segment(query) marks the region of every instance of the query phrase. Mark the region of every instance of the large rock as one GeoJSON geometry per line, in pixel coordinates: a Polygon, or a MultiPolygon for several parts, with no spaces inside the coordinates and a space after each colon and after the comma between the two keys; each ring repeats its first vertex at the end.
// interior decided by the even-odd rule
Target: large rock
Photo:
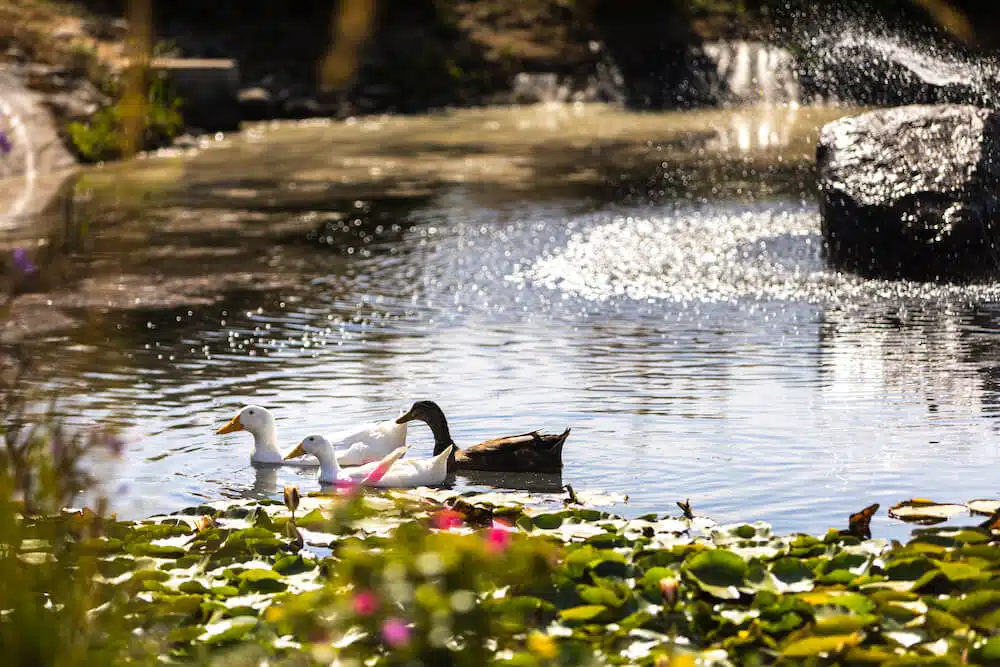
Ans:
{"type": "Polygon", "coordinates": [[[15,237],[43,237],[49,232],[49,222],[57,223],[69,193],[67,187],[74,174],[75,161],[61,141],[50,113],[40,95],[23,87],[18,78],[7,72],[0,71],[0,150],[0,240],[15,237]],[[49,213],[57,213],[53,220],[49,220],[49,213]]]}
{"type": "Polygon", "coordinates": [[[897,107],[842,119],[823,127],[817,148],[819,200],[828,258],[833,265],[869,276],[923,280],[971,280],[1000,275],[1000,252],[997,232],[1000,215],[1000,112],[970,106],[941,105],[897,107]]]}

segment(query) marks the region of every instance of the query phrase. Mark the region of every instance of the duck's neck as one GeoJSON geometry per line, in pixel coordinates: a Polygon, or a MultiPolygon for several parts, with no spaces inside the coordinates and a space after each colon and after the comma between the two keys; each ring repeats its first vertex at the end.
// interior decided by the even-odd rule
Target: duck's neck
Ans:
{"type": "Polygon", "coordinates": [[[319,482],[333,484],[337,482],[341,469],[338,462],[335,451],[331,446],[315,455],[320,464],[319,482]]]}
{"type": "Polygon", "coordinates": [[[252,460],[264,463],[281,463],[283,458],[277,444],[277,433],[275,424],[271,423],[266,425],[261,431],[252,433],[254,440],[254,451],[252,456],[252,460]]]}
{"type": "Polygon", "coordinates": [[[436,456],[442,453],[450,446],[455,445],[451,437],[447,420],[443,412],[438,409],[432,411],[426,416],[425,421],[431,430],[435,440],[435,444],[433,454],[436,456]]]}

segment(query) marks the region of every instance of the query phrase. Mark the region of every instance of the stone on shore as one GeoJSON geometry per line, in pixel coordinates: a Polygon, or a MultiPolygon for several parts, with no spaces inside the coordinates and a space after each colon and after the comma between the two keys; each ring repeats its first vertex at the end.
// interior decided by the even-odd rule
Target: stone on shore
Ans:
{"type": "Polygon", "coordinates": [[[43,102],[42,96],[23,87],[18,78],[7,72],[0,72],[0,131],[3,135],[3,142],[0,146],[0,238],[26,237],[37,238],[47,235],[49,226],[48,214],[55,213],[53,224],[58,224],[58,218],[68,195],[67,185],[72,177],[75,160],[62,143],[51,115],[43,102]]]}

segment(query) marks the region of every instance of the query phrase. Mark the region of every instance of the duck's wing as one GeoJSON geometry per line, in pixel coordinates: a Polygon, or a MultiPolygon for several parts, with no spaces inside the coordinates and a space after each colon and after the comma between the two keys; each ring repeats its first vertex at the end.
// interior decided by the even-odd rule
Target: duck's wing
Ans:
{"type": "Polygon", "coordinates": [[[343,431],[328,438],[337,451],[338,463],[342,466],[357,466],[377,461],[386,455],[405,445],[407,424],[396,424],[391,420],[366,424],[352,430],[343,431]]]}
{"type": "Polygon", "coordinates": [[[345,449],[337,450],[335,454],[339,465],[343,467],[362,466],[372,463],[376,463],[384,453],[365,442],[356,442],[345,449]]]}
{"type": "Polygon", "coordinates": [[[382,432],[377,422],[372,422],[341,430],[328,436],[328,439],[334,447],[344,447],[361,442],[368,442],[377,439],[381,436],[382,432]]]}
{"type": "Polygon", "coordinates": [[[571,430],[567,428],[562,434],[544,434],[537,431],[488,440],[463,450],[458,453],[464,467],[471,468],[517,471],[560,469],[562,465],[562,448],[571,430]]]}

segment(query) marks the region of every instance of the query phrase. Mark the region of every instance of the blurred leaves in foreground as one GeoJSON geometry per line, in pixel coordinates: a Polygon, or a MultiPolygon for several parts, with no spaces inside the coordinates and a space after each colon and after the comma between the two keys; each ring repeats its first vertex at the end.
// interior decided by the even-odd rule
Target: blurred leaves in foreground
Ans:
{"type": "Polygon", "coordinates": [[[966,659],[989,662],[1000,654],[997,630],[998,535],[985,526],[964,525],[919,529],[905,545],[831,529],[825,536],[775,536],[765,523],[719,525],[707,519],[648,515],[630,520],[592,507],[562,506],[554,497],[512,493],[464,494],[418,490],[303,497],[289,487],[283,501],[223,502],[136,522],[122,522],[87,510],[35,516],[5,501],[0,528],[0,638],[19,664],[149,664],[156,659],[190,664],[351,665],[629,665],[866,664],[952,664],[966,659]]]}

